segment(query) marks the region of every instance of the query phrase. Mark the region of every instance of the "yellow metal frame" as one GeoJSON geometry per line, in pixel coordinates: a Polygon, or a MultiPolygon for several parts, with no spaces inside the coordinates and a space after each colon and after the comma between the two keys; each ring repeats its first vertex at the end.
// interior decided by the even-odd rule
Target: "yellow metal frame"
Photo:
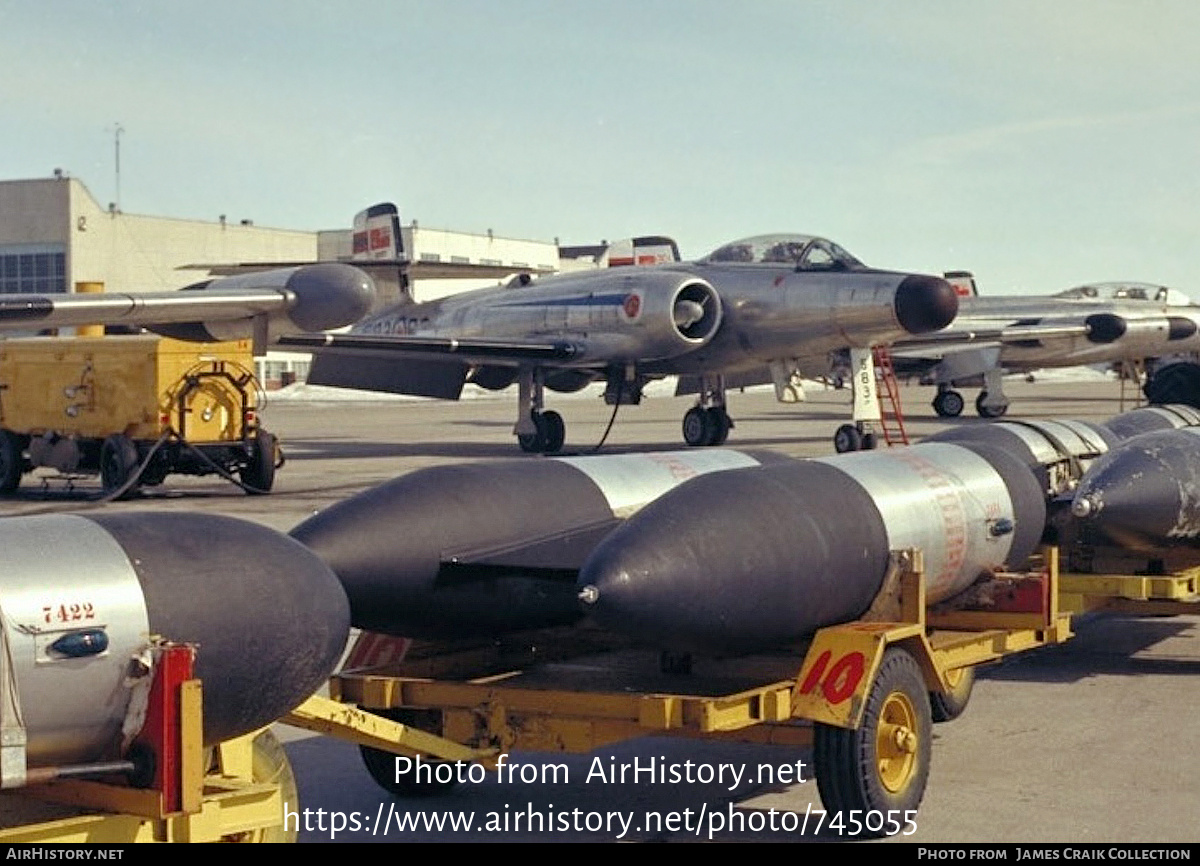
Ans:
{"type": "Polygon", "coordinates": [[[181,742],[182,811],[166,811],[161,792],[85,780],[64,780],[0,793],[0,843],[62,843],[210,842],[249,837],[283,826],[283,795],[279,784],[252,781],[253,743],[260,730],[221,744],[215,751],[216,771],[205,776],[207,758],[202,743],[202,689],[198,679],[181,684],[181,742]]]}
{"type": "MultiPolygon", "coordinates": [[[[892,645],[903,646],[919,662],[929,690],[947,694],[953,692],[953,672],[1024,650],[1065,641],[1071,637],[1070,615],[1058,608],[1059,580],[1057,551],[1049,548],[1044,555],[1043,572],[1033,577],[1048,580],[1048,605],[1042,611],[1025,613],[978,610],[931,611],[926,606],[923,559],[919,551],[896,551],[880,599],[889,599],[889,609],[883,610],[878,602],[864,619],[820,630],[814,638],[798,677],[791,708],[794,716],[852,730],[861,724],[866,701],[885,650],[892,645]]],[[[1004,575],[1008,578],[1022,579],[1020,575],[1004,575]]]]}
{"type": "Polygon", "coordinates": [[[1194,567],[1169,575],[1140,575],[1071,573],[1063,575],[1060,582],[1060,603],[1065,609],[1075,613],[1098,610],[1148,614],[1183,614],[1200,612],[1200,567],[1194,567]]]}
{"type": "MultiPolygon", "coordinates": [[[[402,665],[339,674],[330,681],[331,700],[310,701],[286,720],[290,723],[397,754],[421,754],[445,760],[475,760],[490,764],[498,753],[514,749],[562,752],[584,752],[611,743],[651,733],[767,743],[809,744],[812,739],[810,720],[852,729],[861,723],[866,698],[885,650],[892,644],[903,645],[918,660],[930,691],[952,692],[955,671],[1025,649],[1063,641],[1071,636],[1069,615],[1057,609],[1057,557],[1051,552],[1038,579],[1049,580],[1049,609],[1035,614],[964,611],[935,614],[926,612],[922,557],[919,551],[897,551],[876,605],[863,620],[820,630],[787,678],[765,679],[752,687],[718,695],[584,689],[526,683],[523,665],[537,661],[534,653],[491,645],[465,645],[416,647],[402,665]],[[436,709],[441,715],[440,736],[392,722],[386,732],[373,714],[355,709],[386,711],[398,708],[436,709]]],[[[542,658],[559,658],[561,634],[536,641],[542,658]]],[[[591,642],[575,653],[582,656],[601,648],[591,642]]],[[[588,642],[575,630],[565,641],[588,642]]]]}

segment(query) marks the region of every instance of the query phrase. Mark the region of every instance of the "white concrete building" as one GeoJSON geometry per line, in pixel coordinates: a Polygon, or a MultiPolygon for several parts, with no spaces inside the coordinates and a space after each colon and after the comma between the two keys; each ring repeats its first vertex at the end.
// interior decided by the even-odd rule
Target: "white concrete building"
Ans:
{"type": "Polygon", "coordinates": [[[0,181],[0,292],[72,292],[75,282],[97,281],[116,291],[139,292],[172,290],[205,278],[205,271],[179,270],[182,265],[260,260],[315,260],[317,253],[317,233],[273,228],[216,220],[211,222],[135,215],[101,207],[80,180],[64,176],[45,179],[0,181]]]}

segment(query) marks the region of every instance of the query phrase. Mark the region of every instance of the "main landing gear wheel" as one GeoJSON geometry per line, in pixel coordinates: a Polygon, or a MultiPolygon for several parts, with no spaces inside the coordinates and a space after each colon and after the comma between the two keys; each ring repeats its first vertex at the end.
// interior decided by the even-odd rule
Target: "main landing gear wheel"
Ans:
{"type": "MultiPolygon", "coordinates": [[[[120,489],[132,478],[138,467],[139,463],[137,448],[131,439],[121,434],[114,434],[105,439],[101,448],[100,465],[102,486],[106,494],[110,495],[120,489]]],[[[120,498],[125,498],[135,490],[138,484],[134,483],[120,498]]]]}
{"type": "Polygon", "coordinates": [[[717,446],[725,443],[733,423],[723,407],[717,406],[707,408],[696,405],[686,413],[683,420],[682,429],[684,440],[690,446],[717,446]]]}
{"type": "Polygon", "coordinates": [[[836,453],[845,453],[862,450],[864,442],[862,432],[853,424],[844,424],[837,429],[833,441],[836,453]]]}
{"type": "MultiPolygon", "coordinates": [[[[413,778],[408,774],[396,774],[396,754],[366,746],[360,746],[360,753],[367,771],[378,785],[396,797],[429,797],[446,793],[458,784],[457,767],[452,775],[445,772],[447,762],[434,759],[422,759],[422,765],[430,771],[427,779],[423,774],[421,779],[413,778]]],[[[421,723],[429,721],[421,710],[394,709],[390,710],[370,710],[375,714],[425,731],[430,725],[421,723]]]]}
{"type": "Polygon", "coordinates": [[[20,483],[24,468],[24,460],[20,441],[16,435],[7,430],[0,430],[0,493],[9,493],[16,489],[20,483]]]}
{"type": "Polygon", "coordinates": [[[929,695],[932,719],[935,723],[950,721],[960,716],[965,710],[970,698],[976,678],[975,667],[966,667],[951,671],[948,675],[951,691],[945,694],[937,691],[930,691],[929,695]]]}
{"type": "Polygon", "coordinates": [[[565,423],[560,414],[552,410],[533,413],[532,419],[537,429],[536,434],[519,434],[517,438],[521,449],[528,453],[556,453],[562,449],[565,441],[565,423]]]}
{"type": "Polygon", "coordinates": [[[827,812],[846,814],[859,809],[859,814],[882,813],[881,826],[864,824],[866,834],[877,836],[897,833],[912,816],[922,800],[930,768],[932,721],[927,689],[920,668],[911,654],[894,646],[886,651],[867,698],[861,727],[851,730],[820,723],[814,725],[814,753],[819,794],[827,812]]]}
{"type": "Polygon", "coordinates": [[[1008,403],[992,406],[985,405],[985,402],[988,398],[988,392],[984,391],[979,394],[975,403],[976,411],[981,418],[990,419],[999,418],[1006,414],[1008,407],[1008,403]]]}
{"type": "Polygon", "coordinates": [[[958,391],[948,390],[937,393],[932,402],[932,406],[938,416],[943,417],[958,417],[964,411],[965,401],[958,391]]]}

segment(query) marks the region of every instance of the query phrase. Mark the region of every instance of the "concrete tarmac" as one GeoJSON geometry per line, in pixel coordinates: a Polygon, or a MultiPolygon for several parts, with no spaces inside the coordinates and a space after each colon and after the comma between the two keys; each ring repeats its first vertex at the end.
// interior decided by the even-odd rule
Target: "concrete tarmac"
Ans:
{"type": "MultiPolygon", "coordinates": [[[[931,775],[913,832],[893,839],[912,842],[1200,842],[1200,615],[1167,618],[1094,616],[1077,623],[1078,636],[1063,646],[1026,653],[984,668],[964,716],[935,728],[931,775]]],[[[772,841],[837,840],[842,834],[826,824],[816,833],[819,800],[809,748],[728,744],[647,737],[581,756],[513,754],[514,764],[566,765],[569,782],[500,781],[495,775],[425,799],[394,799],[371,781],[353,746],[282,728],[298,780],[303,841],[520,841],[667,840],[772,841]],[[646,778],[612,781],[608,769],[653,759],[678,767],[743,769],[741,779],[675,784],[646,778]],[[472,829],[397,829],[402,820],[472,820],[472,829]],[[768,778],[764,767],[795,769],[802,761],[801,782],[768,778]]],[[[450,403],[415,401],[332,403],[275,402],[263,412],[265,426],[280,437],[287,457],[270,496],[250,497],[222,479],[176,477],[121,503],[94,503],[100,492],[96,478],[67,481],[40,470],[0,505],[0,514],[60,511],[165,509],[215,512],[249,519],[285,531],[323,507],[404,472],[439,463],[518,456],[511,432],[516,400],[507,396],[450,403]]],[[[773,448],[795,456],[829,455],[833,431],[849,417],[849,392],[813,389],[802,405],[777,404],[770,393],[730,394],[731,447],[773,448]]],[[[1031,384],[1013,380],[1011,417],[1106,419],[1122,410],[1117,382],[1048,381],[1031,384]]],[[[680,422],[690,400],[660,397],[620,410],[603,452],[681,449],[680,422]]],[[[548,401],[567,421],[567,452],[586,453],[600,441],[613,410],[594,397],[551,395],[548,401]]],[[[905,387],[906,426],[913,441],[950,425],[987,424],[969,412],[953,422],[938,418],[929,407],[932,388],[905,387]]]]}

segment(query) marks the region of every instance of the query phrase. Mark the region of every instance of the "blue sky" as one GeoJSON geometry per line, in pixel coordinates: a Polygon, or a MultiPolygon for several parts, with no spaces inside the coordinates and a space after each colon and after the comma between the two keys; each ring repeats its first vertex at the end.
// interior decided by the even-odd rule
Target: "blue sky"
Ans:
{"type": "Polygon", "coordinates": [[[102,205],[115,198],[113,128],[121,123],[121,204],[126,212],[195,218],[251,218],[263,226],[337,228],[366,204],[388,199],[426,226],[580,243],[643,233],[671,233],[690,257],[742,235],[786,230],[830,236],[873,266],[931,271],[973,269],[985,293],[1049,292],[1087,281],[1131,279],[1174,285],[1200,299],[1200,65],[1194,58],[1200,6],[1192,0],[893,0],[641,0],[413,0],[409,2],[111,2],[0,0],[0,115],[6,135],[0,150],[0,179],[47,176],[59,166],[85,181],[102,205]]]}

